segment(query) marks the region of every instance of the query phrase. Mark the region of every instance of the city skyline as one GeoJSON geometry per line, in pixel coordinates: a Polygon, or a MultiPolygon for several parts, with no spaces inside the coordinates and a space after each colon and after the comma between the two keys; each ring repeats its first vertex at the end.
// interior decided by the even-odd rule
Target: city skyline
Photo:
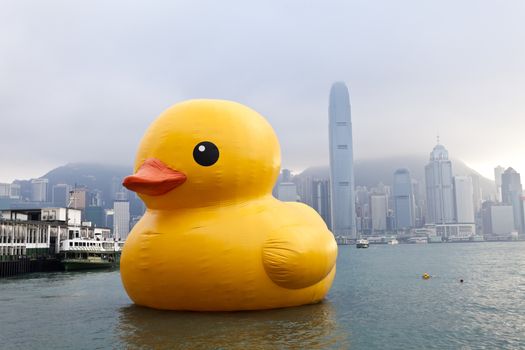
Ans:
{"type": "MultiPolygon", "coordinates": [[[[317,211],[336,237],[352,238],[353,233],[376,239],[394,234],[405,240],[424,234],[431,243],[472,240],[513,240],[524,235],[524,195],[519,173],[511,167],[504,170],[495,167],[496,180],[489,192],[482,192],[478,176],[463,170],[452,172],[454,166],[444,145],[438,143],[432,151],[427,166],[421,165],[425,170],[426,181],[420,183],[421,177],[413,178],[408,168],[398,168],[390,173],[393,179],[390,186],[380,181],[369,187],[356,184],[355,191],[348,191],[356,182],[349,175],[354,171],[349,153],[351,149],[351,131],[350,104],[348,91],[344,83],[334,83],[330,93],[329,119],[333,134],[340,137],[330,137],[335,151],[344,150],[332,163],[341,166],[348,160],[347,167],[337,169],[342,174],[314,173],[295,176],[287,168],[282,170],[274,189],[274,196],[283,201],[297,201],[305,203],[317,211]],[[356,216],[354,228],[337,213],[353,212],[356,216]],[[332,187],[330,177],[339,185],[332,187]],[[426,186],[426,199],[423,193],[426,186]]],[[[88,173],[81,172],[65,181],[55,176],[12,184],[0,183],[0,198],[3,210],[33,210],[66,207],[80,210],[84,222],[89,222],[94,227],[112,227],[114,237],[125,239],[130,225],[134,225],[143,213],[144,206],[137,207],[121,184],[121,179],[113,174],[93,171],[102,174],[100,179],[88,173]],[[78,185],[79,178],[91,178],[92,186],[78,185]]],[[[352,215],[342,215],[344,219],[349,219],[352,215]]]]}
{"type": "Polygon", "coordinates": [[[42,176],[47,169],[70,162],[100,162],[108,164],[130,164],[142,131],[163,109],[182,100],[202,97],[234,100],[250,106],[268,119],[281,141],[284,168],[300,169],[327,163],[326,91],[334,80],[342,80],[351,85],[354,116],[354,151],[356,160],[403,154],[426,153],[438,133],[454,154],[488,178],[497,164],[525,171],[523,128],[525,70],[522,66],[525,50],[520,43],[525,31],[522,24],[523,2],[496,3],[479,1],[427,3],[399,2],[338,2],[303,5],[298,2],[232,3],[243,15],[217,3],[196,4],[192,2],[141,4],[91,2],[82,6],[66,2],[50,4],[31,2],[8,2],[0,15],[0,73],[4,79],[0,90],[2,127],[8,131],[0,141],[0,148],[9,150],[5,155],[0,181],[42,176]]]}

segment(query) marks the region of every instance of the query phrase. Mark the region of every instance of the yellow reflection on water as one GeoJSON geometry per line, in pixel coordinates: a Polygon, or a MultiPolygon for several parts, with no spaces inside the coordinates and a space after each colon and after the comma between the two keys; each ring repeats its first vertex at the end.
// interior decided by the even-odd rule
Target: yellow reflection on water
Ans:
{"type": "Polygon", "coordinates": [[[148,309],[133,305],[121,308],[117,333],[124,347],[132,349],[143,348],[168,349],[271,349],[275,348],[298,349],[323,349],[327,348],[348,349],[350,344],[346,333],[336,321],[335,310],[329,301],[318,304],[292,308],[262,311],[218,313],[176,312],[148,309]]]}

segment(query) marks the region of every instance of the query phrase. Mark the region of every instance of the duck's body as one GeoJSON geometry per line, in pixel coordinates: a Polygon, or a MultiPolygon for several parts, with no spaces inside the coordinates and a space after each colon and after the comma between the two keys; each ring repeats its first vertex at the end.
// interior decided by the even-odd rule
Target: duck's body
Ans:
{"type": "Polygon", "coordinates": [[[320,225],[316,213],[310,208],[300,204],[280,202],[272,197],[267,197],[258,200],[216,208],[204,208],[184,210],[174,213],[163,211],[148,211],[135,227],[128,238],[122,259],[122,279],[133,283],[125,283],[127,292],[137,304],[160,309],[209,311],[250,310],[286,307],[318,302],[323,299],[330,287],[335,274],[335,261],[337,249],[328,230],[313,230],[308,224],[320,225]],[[299,217],[304,225],[296,224],[299,217]]]}
{"type": "Polygon", "coordinates": [[[294,306],[318,302],[323,299],[330,288],[334,277],[337,246],[332,234],[315,211],[303,204],[279,201],[271,196],[271,189],[279,172],[280,156],[278,142],[269,124],[254,111],[233,102],[209,100],[197,100],[174,106],[158,118],[143,139],[136,162],[136,174],[126,178],[123,185],[139,193],[148,209],[127,238],[121,258],[121,274],[124,287],[133,301],[140,305],[161,309],[207,311],[253,310],[294,306]]]}

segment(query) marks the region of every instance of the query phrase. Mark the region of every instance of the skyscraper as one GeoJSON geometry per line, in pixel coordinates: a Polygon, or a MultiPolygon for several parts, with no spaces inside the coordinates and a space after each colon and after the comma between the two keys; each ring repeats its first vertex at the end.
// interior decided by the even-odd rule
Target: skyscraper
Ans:
{"type": "Polygon", "coordinates": [[[495,181],[497,193],[496,191],[496,197],[497,195],[496,201],[501,202],[502,200],[501,185],[502,187],[502,175],[505,169],[505,168],[501,166],[498,166],[494,168],[495,181]]]}
{"type": "Polygon", "coordinates": [[[71,186],[67,184],[57,184],[53,186],[52,191],[52,201],[54,206],[61,207],[67,207],[69,203],[70,194],[71,188],[71,186]]]}
{"type": "Polygon", "coordinates": [[[522,234],[525,233],[525,225],[522,194],[523,190],[519,173],[511,167],[508,167],[503,173],[501,177],[501,185],[502,203],[512,205],[514,218],[514,226],[517,231],[522,234]]]}
{"type": "Polygon", "coordinates": [[[395,171],[394,176],[393,189],[394,205],[395,225],[396,229],[407,229],[415,226],[415,212],[414,207],[415,207],[413,191],[412,190],[412,180],[408,169],[399,169],[395,171]]]}
{"type": "Polygon", "coordinates": [[[312,206],[321,216],[324,220],[328,227],[331,228],[331,219],[330,196],[330,186],[328,180],[312,180],[312,193],[313,201],[312,206]]]}
{"type": "Polygon", "coordinates": [[[472,184],[473,192],[473,197],[474,213],[475,217],[478,216],[481,207],[483,196],[480,184],[480,179],[478,175],[474,174],[470,174],[469,176],[471,180],[472,184]]]}
{"type": "Polygon", "coordinates": [[[81,187],[77,188],[74,188],[70,193],[69,202],[70,200],[70,207],[75,209],[79,209],[83,211],[87,206],[87,192],[88,192],[87,188],[81,187]]]}
{"type": "Polygon", "coordinates": [[[456,220],[459,223],[475,223],[474,210],[474,198],[472,181],[471,177],[467,176],[454,176],[454,192],[456,220]]]}
{"type": "Polygon", "coordinates": [[[332,231],[337,236],[343,236],[352,239],[356,239],[355,214],[354,187],[353,156],[351,114],[350,100],[348,90],[346,86],[343,82],[335,82],[331,88],[329,102],[329,134],[330,156],[330,165],[332,224],[332,231]]]}
{"type": "Polygon", "coordinates": [[[443,145],[437,143],[430,155],[430,160],[425,169],[426,190],[427,198],[427,209],[428,223],[437,224],[454,223],[454,198],[452,178],[452,169],[451,162],[448,158],[448,152],[443,145]]]}
{"type": "Polygon", "coordinates": [[[372,233],[384,233],[387,229],[387,213],[388,211],[387,198],[386,194],[382,193],[374,193],[370,195],[370,205],[372,228],[372,233]]]}
{"type": "Polygon", "coordinates": [[[114,233],[113,236],[117,239],[122,240],[120,241],[125,241],[129,233],[130,229],[130,220],[129,201],[114,201],[113,209],[114,213],[113,220],[113,229],[114,233]]]}

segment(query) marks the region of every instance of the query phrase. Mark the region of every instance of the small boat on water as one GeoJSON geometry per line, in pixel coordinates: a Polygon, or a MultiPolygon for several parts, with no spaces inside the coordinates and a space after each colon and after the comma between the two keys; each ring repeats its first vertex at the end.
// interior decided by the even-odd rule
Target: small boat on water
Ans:
{"type": "Polygon", "coordinates": [[[356,244],[356,247],[359,248],[368,248],[369,246],[369,241],[366,239],[359,239],[356,244]]]}
{"type": "Polygon", "coordinates": [[[388,242],[389,245],[395,245],[399,244],[398,240],[394,238],[395,239],[392,239],[389,241],[388,242]]]}

